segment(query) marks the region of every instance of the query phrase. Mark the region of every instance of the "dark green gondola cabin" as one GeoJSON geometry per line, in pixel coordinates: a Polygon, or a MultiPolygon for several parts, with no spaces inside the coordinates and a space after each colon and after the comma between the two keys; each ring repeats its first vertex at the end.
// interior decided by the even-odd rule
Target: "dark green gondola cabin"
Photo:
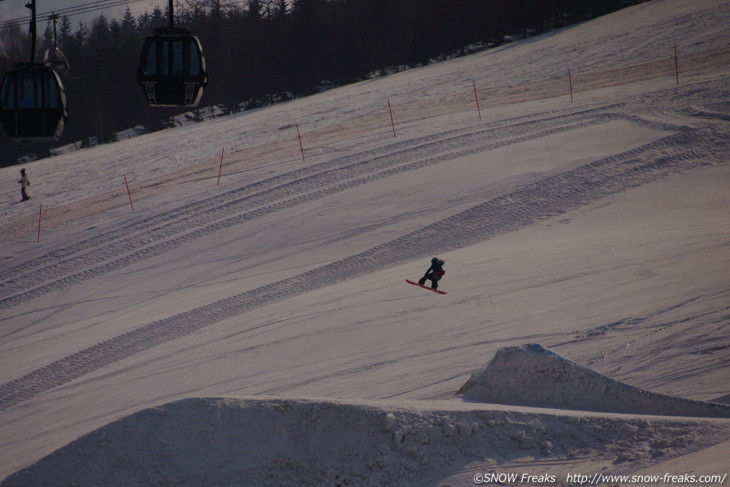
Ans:
{"type": "Polygon", "coordinates": [[[184,29],[158,29],[154,36],[147,37],[143,47],[137,74],[137,79],[150,106],[174,106],[195,107],[199,103],[208,80],[205,61],[199,40],[184,29]]]}
{"type": "Polygon", "coordinates": [[[43,64],[30,63],[26,64],[16,64],[13,70],[6,72],[0,87],[0,119],[8,137],[16,142],[49,142],[59,140],[68,119],[68,111],[64,89],[59,76],[51,69],[43,64]]]}

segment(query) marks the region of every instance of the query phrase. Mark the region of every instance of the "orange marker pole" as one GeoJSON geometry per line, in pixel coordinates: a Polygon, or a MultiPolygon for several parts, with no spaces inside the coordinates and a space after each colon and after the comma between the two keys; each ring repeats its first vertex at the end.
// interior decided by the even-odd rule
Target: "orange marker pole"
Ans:
{"type": "Polygon", "coordinates": [[[40,240],[41,221],[42,217],[42,203],[40,206],[39,213],[37,231],[37,242],[41,241],[40,240]]]}
{"type": "Polygon", "coordinates": [[[223,162],[224,152],[224,148],[222,148],[220,160],[218,176],[217,182],[217,186],[219,186],[223,162]]]}
{"type": "Polygon", "coordinates": [[[395,128],[394,121],[391,104],[389,98],[388,101],[388,106],[390,117],[393,135],[394,139],[396,137],[396,133],[395,128]]]}
{"type": "Polygon", "coordinates": [[[133,210],[134,212],[134,208],[132,200],[131,194],[126,176],[126,174],[125,173],[124,178],[125,184],[127,191],[130,204],[132,212],[133,210]]]}
{"type": "Polygon", "coordinates": [[[481,120],[482,118],[481,114],[479,101],[478,94],[475,81],[473,79],[473,86],[475,99],[478,112],[479,119],[481,120]]]}
{"type": "Polygon", "coordinates": [[[295,124],[298,138],[301,155],[301,156],[303,163],[305,162],[305,158],[303,146],[301,136],[300,130],[298,124],[295,124]]]}
{"type": "Polygon", "coordinates": [[[569,78],[569,82],[570,98],[572,104],[573,102],[573,91],[572,76],[570,66],[568,69],[569,78]]]}

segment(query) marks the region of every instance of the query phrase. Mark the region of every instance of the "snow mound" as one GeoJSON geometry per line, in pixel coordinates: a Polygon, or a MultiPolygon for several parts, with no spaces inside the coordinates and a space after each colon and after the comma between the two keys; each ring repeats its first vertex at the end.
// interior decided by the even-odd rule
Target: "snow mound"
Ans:
{"type": "Polygon", "coordinates": [[[470,378],[458,392],[467,401],[504,404],[624,413],[696,417],[713,417],[730,418],[730,405],[692,400],[656,393],[614,380],[574,362],[538,344],[500,348],[485,368],[470,378]]]}
{"type": "Polygon", "coordinates": [[[441,401],[439,407],[414,404],[346,403],[323,400],[216,398],[191,398],[140,411],[99,429],[71,443],[3,481],[2,487],[73,485],[77,487],[196,486],[323,486],[354,485],[366,487],[433,485],[447,477],[463,474],[471,481],[470,464],[497,466],[520,458],[558,460],[593,454],[624,467],[697,449],[698,443],[714,443],[727,438],[729,429],[707,419],[706,425],[694,420],[613,417],[509,411],[485,405],[441,401]]]}

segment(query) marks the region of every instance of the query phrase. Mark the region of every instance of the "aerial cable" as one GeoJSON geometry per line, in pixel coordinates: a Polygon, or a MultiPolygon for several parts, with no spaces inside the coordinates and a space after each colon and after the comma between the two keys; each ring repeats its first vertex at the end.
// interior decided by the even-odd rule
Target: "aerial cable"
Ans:
{"type": "MultiPolygon", "coordinates": [[[[39,14],[37,16],[37,21],[46,21],[51,20],[53,15],[65,16],[69,17],[88,13],[109,8],[121,6],[139,2],[143,0],[100,0],[76,6],[67,7],[39,14]]],[[[21,25],[30,21],[30,16],[23,17],[0,22],[0,28],[7,27],[13,25],[21,25]]]]}

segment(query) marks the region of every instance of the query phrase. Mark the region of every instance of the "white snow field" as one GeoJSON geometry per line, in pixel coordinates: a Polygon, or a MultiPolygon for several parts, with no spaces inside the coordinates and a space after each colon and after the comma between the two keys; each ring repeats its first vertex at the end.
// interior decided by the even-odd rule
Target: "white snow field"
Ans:
{"type": "Polygon", "coordinates": [[[27,163],[32,201],[19,204],[18,167],[0,169],[0,478],[3,486],[328,486],[619,485],[728,485],[730,465],[730,375],[730,8],[725,0],[655,0],[583,24],[450,61],[363,82],[283,104],[27,163]],[[434,255],[446,260],[441,296],[404,283],[422,276],[434,255]],[[485,366],[495,358],[509,364],[490,379],[485,366]],[[134,210],[123,184],[128,178],[134,210]]]}
{"type": "Polygon", "coordinates": [[[624,413],[681,416],[730,418],[730,405],[714,402],[706,402],[659,394],[614,380],[580,365],[544,348],[538,344],[501,348],[486,367],[464,384],[457,394],[470,401],[487,403],[528,405],[540,407],[550,407],[624,413]]]}

